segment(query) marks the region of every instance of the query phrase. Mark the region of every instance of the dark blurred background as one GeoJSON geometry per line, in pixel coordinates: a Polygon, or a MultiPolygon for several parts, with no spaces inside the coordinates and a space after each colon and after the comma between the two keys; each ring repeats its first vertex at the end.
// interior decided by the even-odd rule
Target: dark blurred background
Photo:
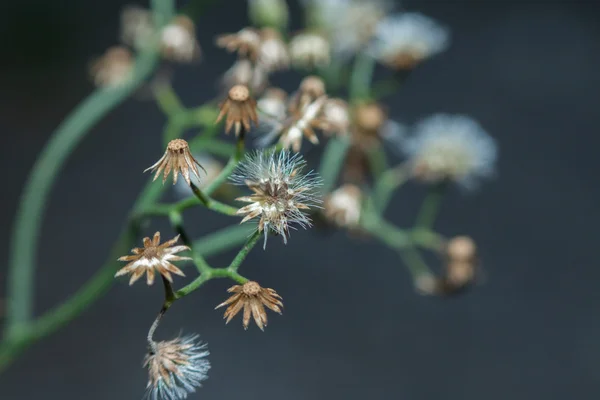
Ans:
{"type": "MultiPolygon", "coordinates": [[[[211,348],[211,377],[193,399],[449,399],[474,400],[596,398],[600,395],[600,270],[597,260],[597,228],[600,223],[598,173],[600,86],[600,3],[592,1],[403,1],[405,8],[422,12],[452,28],[451,49],[420,67],[389,102],[392,117],[409,124],[433,112],[467,113],[477,119],[498,141],[500,152],[497,178],[472,196],[453,191],[445,201],[437,226],[445,235],[471,234],[481,247],[486,279],[466,295],[452,298],[423,297],[415,293],[407,273],[394,252],[374,242],[350,240],[343,232],[330,236],[312,232],[295,232],[288,247],[272,239],[267,252],[253,251],[240,271],[283,294],[286,307],[283,317],[272,315],[265,334],[253,326],[245,333],[238,318],[226,327],[214,305],[223,300],[229,282],[214,281],[173,308],[157,334],[164,339],[180,332],[198,332],[211,348]]],[[[3,181],[0,218],[0,283],[4,294],[8,241],[20,191],[36,157],[55,127],[79,101],[93,90],[87,74],[89,60],[117,42],[122,0],[41,2],[4,1],[0,7],[0,31],[3,39],[0,81],[0,128],[4,139],[0,159],[3,181]]],[[[161,154],[160,136],[165,119],[151,101],[129,100],[97,125],[68,162],[48,204],[38,261],[36,309],[39,314],[73,293],[101,264],[145,178],[139,173],[161,154]]],[[[129,286],[119,281],[108,295],[60,332],[34,345],[0,379],[0,399],[137,399],[143,394],[147,374],[140,366],[145,350],[145,335],[162,299],[161,287],[129,286]]],[[[212,45],[215,34],[239,30],[246,22],[245,1],[220,1],[196,22],[205,57],[202,64],[178,68],[173,84],[187,105],[195,105],[215,95],[214,81],[235,58],[212,45]]],[[[411,185],[394,199],[389,219],[400,224],[410,223],[424,193],[423,187],[411,185]]],[[[197,213],[186,218],[194,234],[206,233],[230,222],[206,213],[197,213]]],[[[229,262],[231,253],[213,259],[217,266],[229,262]]],[[[296,77],[279,82],[291,90],[297,83],[296,77]]]]}

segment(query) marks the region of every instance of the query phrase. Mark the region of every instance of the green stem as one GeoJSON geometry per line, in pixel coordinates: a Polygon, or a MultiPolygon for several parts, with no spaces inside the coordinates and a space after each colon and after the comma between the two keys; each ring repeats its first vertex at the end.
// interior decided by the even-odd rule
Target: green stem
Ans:
{"type": "Polygon", "coordinates": [[[110,111],[126,99],[152,72],[157,62],[157,55],[152,52],[141,53],[137,60],[132,80],[121,87],[96,91],[79,105],[56,130],[36,162],[25,186],[17,213],[13,231],[9,257],[8,300],[6,327],[8,337],[21,326],[31,319],[33,313],[32,306],[33,302],[34,274],[39,233],[48,196],[55,181],[65,162],[73,150],[95,124],[110,111]]]}
{"type": "Polygon", "coordinates": [[[416,220],[415,228],[428,230],[432,228],[436,218],[447,186],[446,183],[440,183],[431,188],[428,193],[418,213],[416,220]]]}
{"type": "MultiPolygon", "coordinates": [[[[195,185],[191,182],[190,186],[197,199],[207,208],[220,213],[231,216],[236,216],[238,209],[234,207],[224,204],[218,201],[211,198],[195,185]]],[[[175,205],[175,210],[182,211],[189,206],[188,204],[182,205],[185,200],[175,205]]],[[[190,199],[195,200],[194,197],[190,199]]],[[[210,184],[208,189],[206,190],[210,189],[210,184]]]]}
{"type": "Polygon", "coordinates": [[[323,154],[319,170],[319,175],[323,181],[323,184],[321,188],[322,193],[326,194],[332,191],[337,182],[338,175],[344,163],[345,159],[350,143],[349,138],[333,138],[328,142],[323,154]]]}
{"type": "Polygon", "coordinates": [[[157,104],[164,114],[173,119],[175,116],[185,112],[185,108],[182,104],[179,98],[175,92],[170,84],[166,83],[158,84],[154,89],[154,96],[156,100],[157,104]]]}
{"type": "Polygon", "coordinates": [[[183,243],[192,249],[191,252],[193,261],[197,268],[201,273],[210,269],[210,267],[202,255],[193,249],[193,245],[183,226],[183,221],[182,216],[178,211],[172,210],[169,214],[169,218],[172,225],[181,238],[183,243]]]}
{"type": "Polygon", "coordinates": [[[434,275],[431,270],[427,265],[425,261],[421,256],[416,248],[412,247],[407,248],[399,251],[400,256],[412,276],[413,282],[417,287],[424,278],[433,278],[434,275]]]}
{"type": "Polygon", "coordinates": [[[373,193],[373,197],[374,205],[379,213],[383,213],[387,207],[395,190],[400,186],[407,181],[409,177],[407,169],[405,164],[402,164],[389,169],[382,173],[378,180],[376,181],[373,193]]]}
{"type": "Polygon", "coordinates": [[[205,236],[195,241],[193,245],[194,249],[206,258],[226,250],[232,247],[242,243],[247,240],[253,229],[246,225],[234,225],[225,228],[214,233],[205,236]]]}
{"type": "Polygon", "coordinates": [[[242,263],[245,259],[249,253],[256,244],[260,238],[261,232],[257,230],[248,240],[242,249],[238,253],[234,259],[231,263],[228,268],[233,271],[237,271],[242,263]]]}
{"type": "Polygon", "coordinates": [[[349,95],[351,102],[355,103],[369,100],[371,96],[371,82],[376,62],[375,59],[365,52],[360,52],[356,57],[350,79],[349,95]]]}

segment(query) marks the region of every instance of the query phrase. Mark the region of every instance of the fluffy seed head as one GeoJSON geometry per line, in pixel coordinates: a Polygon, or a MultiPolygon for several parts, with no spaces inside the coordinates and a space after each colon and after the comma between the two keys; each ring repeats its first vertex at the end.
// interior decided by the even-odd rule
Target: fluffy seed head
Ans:
{"type": "Polygon", "coordinates": [[[195,26],[192,20],[188,17],[184,15],[179,15],[169,24],[162,29],[160,37],[160,43],[162,55],[167,59],[179,62],[190,62],[199,58],[200,54],[200,48],[195,36],[195,26]]]}
{"type": "Polygon", "coordinates": [[[272,28],[265,28],[260,31],[261,41],[258,58],[258,63],[262,65],[269,72],[286,69],[289,67],[290,59],[286,45],[278,31],[272,28]]]}
{"type": "Polygon", "coordinates": [[[245,28],[236,33],[221,35],[217,37],[216,42],[217,46],[224,48],[230,52],[237,52],[240,57],[246,57],[254,62],[257,59],[261,40],[259,33],[253,28],[245,28]]]}
{"type": "Polygon", "coordinates": [[[146,398],[150,400],[182,400],[187,398],[189,394],[193,393],[201,386],[201,382],[207,379],[207,374],[210,368],[210,363],[206,358],[209,354],[205,344],[198,340],[198,335],[192,335],[167,341],[155,342],[150,343],[150,349],[144,360],[144,367],[148,369],[149,376],[147,388],[146,398]]]}
{"type": "Polygon", "coordinates": [[[454,181],[467,188],[474,188],[478,180],[492,176],[497,155],[497,149],[494,139],[475,121],[467,116],[438,114],[427,118],[417,125],[412,136],[403,142],[403,148],[412,165],[414,176],[426,182],[438,182],[446,180],[454,181]]]}
{"type": "Polygon", "coordinates": [[[262,330],[267,326],[267,315],[264,307],[266,307],[277,313],[281,314],[281,308],[283,308],[282,298],[275,290],[268,288],[262,288],[257,282],[249,281],[241,285],[236,285],[228,289],[228,292],[234,294],[224,302],[218,305],[216,309],[224,306],[228,306],[225,312],[224,317],[227,323],[243,309],[243,327],[247,330],[250,320],[251,315],[258,327],[262,330]]]}
{"type": "Polygon", "coordinates": [[[403,13],[398,15],[390,16],[381,21],[377,26],[375,43],[369,51],[383,63],[394,69],[411,69],[423,60],[441,52],[448,46],[449,34],[447,30],[439,25],[433,20],[419,13],[403,13]]]}
{"type": "Polygon", "coordinates": [[[268,74],[266,69],[260,64],[254,63],[246,59],[237,60],[224,74],[222,81],[224,87],[228,90],[236,85],[245,85],[254,93],[261,93],[268,85],[268,74]]]}
{"type": "Polygon", "coordinates": [[[336,99],[328,99],[323,106],[322,115],[321,119],[323,124],[322,129],[327,135],[335,134],[339,136],[344,136],[348,133],[350,125],[350,118],[348,105],[344,100],[335,98],[336,99]]]}
{"type": "Polygon", "coordinates": [[[237,213],[245,216],[241,223],[258,218],[258,230],[264,233],[265,237],[264,246],[266,247],[267,238],[269,230],[281,236],[286,244],[289,236],[289,229],[296,225],[306,229],[311,226],[311,221],[306,212],[312,207],[318,207],[321,201],[317,190],[321,183],[320,179],[312,172],[302,173],[306,163],[299,154],[293,154],[285,150],[280,152],[268,151],[258,151],[247,155],[245,159],[238,167],[230,179],[234,184],[247,186],[253,191],[252,195],[236,199],[250,204],[240,209],[237,213]]]}
{"type": "Polygon", "coordinates": [[[265,91],[262,97],[258,100],[257,105],[260,112],[265,113],[269,117],[274,118],[278,120],[284,119],[286,114],[286,109],[287,93],[283,90],[279,88],[270,88],[265,91]]]}
{"type": "Polygon", "coordinates": [[[324,212],[326,217],[337,226],[351,228],[357,226],[359,222],[361,214],[362,192],[358,186],[350,184],[345,184],[333,192],[325,199],[324,206],[324,212]]]}

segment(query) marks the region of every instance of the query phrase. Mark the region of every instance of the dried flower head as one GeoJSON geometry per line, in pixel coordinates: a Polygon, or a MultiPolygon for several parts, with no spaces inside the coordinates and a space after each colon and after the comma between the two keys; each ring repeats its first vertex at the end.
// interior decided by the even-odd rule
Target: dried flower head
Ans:
{"type": "Polygon", "coordinates": [[[132,47],[137,50],[142,50],[146,48],[151,44],[156,31],[151,11],[147,9],[135,6],[126,6],[121,13],[121,40],[127,45],[132,47]]]}
{"type": "Polygon", "coordinates": [[[476,245],[474,241],[471,237],[467,236],[456,236],[448,241],[446,245],[446,257],[452,262],[475,262],[476,256],[476,245]]]}
{"type": "Polygon", "coordinates": [[[218,36],[216,40],[217,46],[224,48],[230,52],[236,52],[237,50],[239,56],[248,58],[253,61],[257,59],[261,42],[260,34],[254,28],[245,28],[236,33],[226,34],[218,36]]]}
{"type": "Polygon", "coordinates": [[[241,285],[235,285],[228,289],[228,293],[235,293],[224,302],[218,305],[216,309],[224,306],[228,306],[225,312],[224,317],[227,323],[243,309],[243,327],[247,330],[250,320],[251,315],[257,325],[262,331],[267,325],[267,315],[264,307],[266,307],[277,313],[281,314],[283,306],[282,299],[273,288],[262,288],[257,282],[249,281],[241,285]]]}
{"type": "Polygon", "coordinates": [[[259,111],[269,117],[280,120],[285,118],[287,110],[286,111],[287,103],[287,93],[283,90],[279,88],[268,88],[257,102],[257,107],[259,111]]]}
{"type": "Polygon", "coordinates": [[[374,44],[370,52],[384,64],[394,69],[411,69],[424,60],[445,50],[448,45],[449,32],[433,20],[419,13],[404,13],[387,17],[378,24],[374,44]]]}
{"type": "Polygon", "coordinates": [[[164,58],[179,62],[190,62],[196,60],[200,57],[200,47],[196,39],[194,22],[188,17],[184,15],[178,15],[173,21],[162,29],[160,37],[160,41],[161,51],[164,58]]]}
{"type": "Polygon", "coordinates": [[[330,45],[327,39],[323,36],[319,34],[311,32],[302,32],[293,37],[289,44],[289,50],[292,62],[295,66],[309,69],[328,65],[330,61],[330,45]]]}
{"type": "Polygon", "coordinates": [[[198,335],[190,335],[168,341],[152,342],[149,351],[144,360],[144,367],[148,369],[149,376],[146,397],[151,400],[183,400],[201,386],[201,382],[207,379],[207,374],[210,368],[210,363],[206,358],[209,354],[205,344],[200,341],[198,335]]]}
{"type": "Polygon", "coordinates": [[[226,114],[225,129],[227,134],[233,127],[237,137],[242,131],[243,126],[245,133],[251,129],[251,121],[258,125],[258,117],[256,109],[256,101],[250,96],[250,92],[247,86],[241,85],[236,85],[229,90],[227,99],[220,104],[220,112],[216,122],[221,121],[226,114]]]}
{"type": "Polygon", "coordinates": [[[324,206],[324,213],[327,219],[336,225],[340,227],[352,228],[357,226],[359,222],[361,214],[361,206],[363,194],[361,190],[358,186],[351,184],[345,184],[333,192],[325,199],[324,206]]]}
{"type": "Polygon", "coordinates": [[[103,87],[116,87],[128,82],[131,77],[132,70],[134,61],[131,53],[126,47],[116,46],[108,49],[103,56],[93,61],[90,66],[90,73],[96,86],[103,87]]]}
{"type": "Polygon", "coordinates": [[[153,180],[156,180],[160,173],[164,170],[162,183],[164,184],[169,174],[173,172],[173,184],[177,183],[179,172],[183,177],[189,186],[191,182],[190,177],[190,170],[199,180],[200,178],[198,167],[204,170],[202,166],[192,155],[187,142],[182,139],[174,139],[168,143],[166,151],[159,161],[144,171],[156,172],[153,180]]]}
{"type": "Polygon", "coordinates": [[[269,230],[281,235],[285,244],[289,236],[289,229],[297,225],[305,229],[311,226],[311,221],[306,211],[313,207],[317,207],[320,202],[317,189],[321,184],[320,180],[311,170],[308,174],[302,173],[306,163],[300,154],[293,154],[285,150],[280,152],[268,151],[258,151],[247,155],[245,159],[238,167],[230,179],[234,184],[247,186],[254,192],[252,195],[238,198],[238,201],[246,202],[250,204],[238,210],[238,214],[245,215],[242,223],[259,217],[258,230],[264,232],[265,238],[264,244],[265,248],[269,230]]]}
{"type": "Polygon", "coordinates": [[[454,181],[467,188],[474,188],[478,180],[489,177],[493,175],[497,152],[495,141],[479,124],[468,116],[456,115],[437,114],[427,118],[417,125],[413,136],[404,141],[403,147],[411,162],[414,176],[426,182],[439,182],[447,180],[454,181]]]}
{"type": "Polygon", "coordinates": [[[174,246],[179,239],[179,235],[170,240],[160,244],[160,232],[155,232],[153,239],[146,237],[143,240],[144,248],[135,248],[130,251],[134,254],[120,257],[117,261],[125,261],[129,262],[126,266],[120,269],[114,276],[117,277],[127,274],[131,274],[130,285],[134,283],[146,273],[147,277],[147,284],[152,285],[155,278],[155,270],[159,272],[162,276],[170,282],[172,282],[172,278],[171,273],[182,276],[185,276],[181,270],[170,262],[175,261],[192,260],[188,257],[177,256],[176,254],[183,251],[190,250],[188,246],[182,245],[174,246]]]}
{"type": "Polygon", "coordinates": [[[299,113],[316,100],[326,94],[324,81],[318,76],[309,75],[302,80],[298,89],[291,98],[288,108],[290,113],[299,113]]]}
{"type": "Polygon", "coordinates": [[[290,63],[290,59],[286,44],[283,40],[280,33],[276,30],[272,28],[263,28],[260,33],[261,41],[259,50],[258,63],[265,68],[268,72],[287,69],[290,63]]]}

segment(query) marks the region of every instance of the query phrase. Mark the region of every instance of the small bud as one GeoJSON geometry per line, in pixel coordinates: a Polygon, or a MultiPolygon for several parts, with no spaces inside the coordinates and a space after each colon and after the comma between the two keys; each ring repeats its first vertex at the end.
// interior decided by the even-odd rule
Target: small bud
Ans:
{"type": "Polygon", "coordinates": [[[472,238],[465,236],[458,236],[449,240],[446,251],[447,256],[451,262],[473,262],[476,257],[476,245],[472,238]]]}
{"type": "Polygon", "coordinates": [[[272,27],[281,30],[285,30],[287,26],[289,17],[289,12],[286,0],[248,0],[248,12],[250,20],[255,26],[262,27],[272,27]]]}

